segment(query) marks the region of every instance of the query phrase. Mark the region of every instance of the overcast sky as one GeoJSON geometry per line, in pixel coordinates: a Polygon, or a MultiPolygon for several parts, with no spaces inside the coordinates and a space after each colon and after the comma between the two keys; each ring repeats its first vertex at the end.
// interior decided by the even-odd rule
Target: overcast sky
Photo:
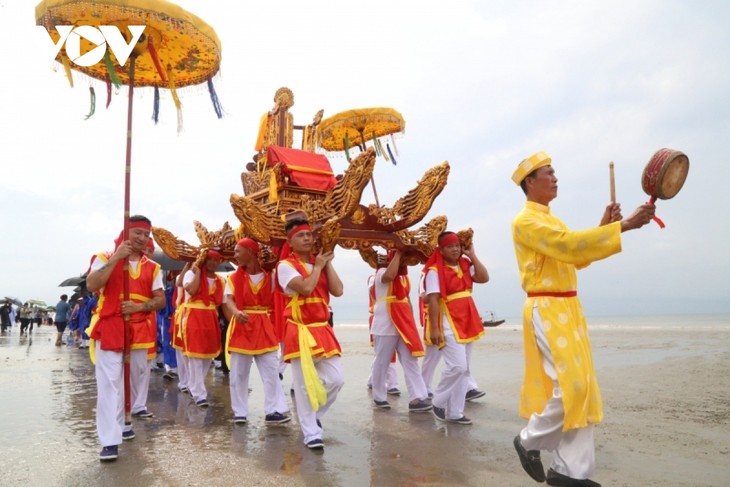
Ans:
{"type": "MultiPolygon", "coordinates": [[[[658,203],[657,213],[668,225],[661,231],[655,224],[623,235],[623,252],[579,272],[579,291],[587,315],[730,313],[730,260],[728,253],[730,194],[727,189],[730,128],[730,3],[722,1],[506,1],[236,2],[192,0],[177,2],[213,26],[222,42],[222,67],[214,82],[226,115],[217,120],[204,86],[180,90],[185,130],[177,135],[175,109],[168,91],[162,90],[160,124],[151,122],[152,90],[135,91],[131,210],[197,245],[192,222],[197,219],[212,230],[239,223],[229,204],[230,193],[242,194],[240,175],[252,155],[260,116],[272,107],[274,91],[285,85],[295,93],[294,123],[306,125],[320,108],[326,117],[351,108],[389,106],[404,114],[407,131],[397,140],[398,166],[379,159],[374,175],[380,202],[389,206],[413,187],[427,169],[447,159],[451,165],[450,180],[426,219],[446,214],[450,229],[474,228],[475,249],[490,271],[491,281],[474,289],[478,308],[505,317],[519,316],[523,299],[510,233],[511,220],[523,205],[524,195],[509,179],[518,161],[542,149],[552,156],[560,188],[552,210],[574,230],[596,225],[609,199],[608,162],[615,162],[617,196],[625,215],[648,199],[639,184],[643,168],[655,150],[666,147],[684,151],[692,162],[686,184],[676,198],[658,203]]],[[[85,272],[91,254],[109,249],[122,226],[127,94],[124,86],[104,110],[104,84],[75,73],[75,88],[70,88],[61,68],[43,55],[34,32],[34,1],[0,0],[0,52],[3,64],[0,80],[0,162],[5,170],[0,181],[0,296],[41,299],[51,304],[73,289],[57,287],[63,279],[85,272]],[[98,96],[96,115],[85,121],[91,84],[98,96]]],[[[345,295],[333,302],[338,321],[365,323],[367,314],[366,280],[370,270],[356,252],[337,248],[335,265],[345,283],[345,295]]],[[[330,157],[335,173],[346,169],[344,156],[330,157]]],[[[362,203],[373,202],[371,188],[365,188],[362,203]]],[[[411,269],[415,283],[420,269],[411,269]]]]}

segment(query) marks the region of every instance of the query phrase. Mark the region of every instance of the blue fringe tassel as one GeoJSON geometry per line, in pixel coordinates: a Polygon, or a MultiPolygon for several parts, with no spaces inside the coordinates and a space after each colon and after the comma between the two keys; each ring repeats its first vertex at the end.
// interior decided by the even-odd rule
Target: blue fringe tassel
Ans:
{"type": "Polygon", "coordinates": [[[220,120],[222,117],[222,108],[219,100],[213,85],[212,79],[208,79],[207,84],[213,106],[217,116],[220,120]]]}
{"type": "Polygon", "coordinates": [[[386,143],[386,148],[389,155],[392,161],[393,165],[397,165],[396,159],[394,157],[392,151],[391,153],[390,145],[386,143]]]}
{"type": "Polygon", "coordinates": [[[159,120],[159,112],[160,96],[159,89],[156,85],[154,88],[154,92],[153,111],[152,118],[155,124],[157,124],[159,120]]]}

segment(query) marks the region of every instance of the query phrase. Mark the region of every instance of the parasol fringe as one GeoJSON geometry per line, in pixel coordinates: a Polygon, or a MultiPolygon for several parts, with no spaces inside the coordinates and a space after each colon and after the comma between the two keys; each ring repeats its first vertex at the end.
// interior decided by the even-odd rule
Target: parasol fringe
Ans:
{"type": "Polygon", "coordinates": [[[387,151],[392,161],[393,165],[397,165],[397,164],[396,160],[391,151],[389,144],[386,144],[387,151]]]}
{"type": "Polygon", "coordinates": [[[147,45],[149,53],[157,72],[161,79],[164,84],[167,80],[164,71],[160,62],[158,54],[154,46],[153,40],[152,36],[149,36],[147,45]]]}
{"type": "Polygon", "coordinates": [[[159,111],[160,97],[159,88],[155,85],[154,90],[153,113],[152,118],[155,124],[157,124],[159,120],[159,111]]]}
{"type": "Polygon", "coordinates": [[[383,156],[386,161],[388,162],[391,161],[382,145],[382,143],[379,139],[377,142],[377,143],[382,156],[383,156]]]}
{"type": "Polygon", "coordinates": [[[96,98],[95,91],[93,86],[89,86],[90,96],[90,110],[88,114],[84,117],[84,120],[88,120],[90,117],[94,115],[95,111],[96,98]]]}
{"type": "Polygon", "coordinates": [[[175,82],[173,78],[173,74],[170,64],[167,65],[168,85],[172,97],[176,107],[177,113],[177,130],[178,134],[182,132],[183,123],[182,112],[182,105],[177,93],[175,82]]]}
{"type": "Polygon", "coordinates": [[[62,64],[64,68],[65,74],[69,82],[72,89],[74,85],[69,61],[67,57],[63,56],[62,59],[62,64]]]}
{"type": "Polygon", "coordinates": [[[344,141],[346,160],[347,158],[348,163],[351,162],[351,158],[349,152],[350,144],[349,139],[349,135],[346,131],[345,133],[345,137],[344,141]]]}
{"type": "Polygon", "coordinates": [[[393,146],[393,148],[395,152],[395,154],[399,156],[399,153],[395,142],[395,138],[394,138],[393,134],[390,134],[390,136],[393,146]]]}
{"type": "Polygon", "coordinates": [[[118,77],[112,64],[111,58],[108,49],[104,55],[104,60],[107,71],[108,74],[112,83],[114,84],[115,88],[119,89],[122,83],[118,77]]]}
{"type": "Polygon", "coordinates": [[[216,92],[211,77],[207,81],[208,89],[214,109],[218,118],[221,119],[222,117],[222,108],[216,92]]]}
{"type": "Polygon", "coordinates": [[[111,101],[112,90],[112,86],[110,78],[107,74],[105,77],[106,91],[107,97],[106,106],[107,110],[110,105],[111,101]]]}
{"type": "Polygon", "coordinates": [[[378,140],[376,137],[375,132],[373,132],[372,135],[372,137],[374,148],[376,152],[376,156],[380,156],[383,154],[382,153],[379,146],[378,140]]]}

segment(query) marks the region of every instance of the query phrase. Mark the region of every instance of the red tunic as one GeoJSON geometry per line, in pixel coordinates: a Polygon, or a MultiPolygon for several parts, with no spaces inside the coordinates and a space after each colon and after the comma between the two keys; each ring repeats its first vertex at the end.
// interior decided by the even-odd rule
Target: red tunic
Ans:
{"type": "MultiPolygon", "coordinates": [[[[484,327],[472,297],[472,279],[467,266],[458,265],[456,269],[444,264],[444,281],[446,298],[439,296],[440,316],[445,313],[453,331],[456,341],[460,343],[467,343],[479,339],[484,333],[484,327]]],[[[428,268],[437,272],[436,266],[428,268]]]]}
{"type": "Polygon", "coordinates": [[[396,329],[403,340],[414,357],[425,356],[424,348],[418,333],[409,297],[410,291],[410,281],[408,276],[398,275],[389,285],[388,295],[385,299],[388,313],[396,329]]]}
{"type": "MultiPolygon", "coordinates": [[[[221,333],[218,316],[218,307],[222,302],[224,290],[224,280],[215,274],[214,283],[209,287],[207,301],[205,296],[201,296],[201,289],[186,302],[181,324],[184,344],[184,354],[189,357],[198,358],[208,358],[212,359],[219,355],[221,350],[221,333]]],[[[201,275],[201,279],[207,278],[201,275]]]]}
{"type": "Polygon", "coordinates": [[[264,272],[264,277],[258,284],[254,284],[249,274],[240,266],[236,272],[228,276],[228,284],[233,291],[236,308],[247,313],[248,321],[244,324],[233,318],[228,329],[226,348],[227,353],[234,352],[249,355],[256,355],[279,350],[279,343],[271,318],[273,302],[272,281],[272,273],[264,272]]]}
{"type": "MultiPolygon", "coordinates": [[[[121,309],[123,282],[123,262],[118,262],[119,269],[115,269],[106,284],[99,292],[99,300],[91,320],[87,333],[91,339],[100,341],[102,350],[123,351],[124,345],[124,322],[121,309]],[[110,299],[113,293],[117,299],[110,299]]],[[[143,256],[140,260],[135,271],[129,265],[129,300],[139,303],[146,302],[152,298],[152,287],[155,278],[160,269],[160,265],[143,256]]],[[[156,313],[141,312],[130,315],[131,343],[131,349],[148,349],[156,344],[157,333],[156,320],[156,313]]],[[[111,254],[99,254],[95,257],[103,262],[108,262],[111,254]]]]}
{"type": "MultiPolygon", "coordinates": [[[[301,296],[297,293],[292,296],[285,295],[283,316],[287,324],[284,340],[284,360],[289,361],[300,356],[299,337],[299,326],[305,326],[312,336],[314,343],[310,348],[313,357],[329,357],[341,354],[341,347],[335,336],[333,329],[329,325],[329,287],[326,274],[322,273],[316,286],[312,293],[308,297],[301,296]]],[[[310,273],[308,267],[296,255],[291,255],[279,265],[289,265],[295,268],[300,275],[306,278],[310,273]]]]}

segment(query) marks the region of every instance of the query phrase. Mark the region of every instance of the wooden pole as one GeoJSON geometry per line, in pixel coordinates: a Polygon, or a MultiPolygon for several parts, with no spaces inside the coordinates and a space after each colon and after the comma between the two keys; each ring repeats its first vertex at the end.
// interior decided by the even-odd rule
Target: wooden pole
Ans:
{"type": "Polygon", "coordinates": [[[612,160],[609,164],[610,182],[610,199],[611,203],[616,203],[615,186],[614,168],[614,164],[612,160]]]}
{"type": "MultiPolygon", "coordinates": [[[[133,101],[135,62],[136,57],[132,56],[130,59],[129,76],[128,115],[126,141],[125,178],[124,199],[124,216],[123,241],[129,240],[130,194],[131,171],[132,127],[133,101]]],[[[123,359],[125,424],[131,424],[131,398],[130,375],[131,333],[130,315],[124,313],[124,344],[123,359]]],[[[125,258],[123,266],[123,301],[128,301],[130,293],[129,259],[125,258]]]]}

